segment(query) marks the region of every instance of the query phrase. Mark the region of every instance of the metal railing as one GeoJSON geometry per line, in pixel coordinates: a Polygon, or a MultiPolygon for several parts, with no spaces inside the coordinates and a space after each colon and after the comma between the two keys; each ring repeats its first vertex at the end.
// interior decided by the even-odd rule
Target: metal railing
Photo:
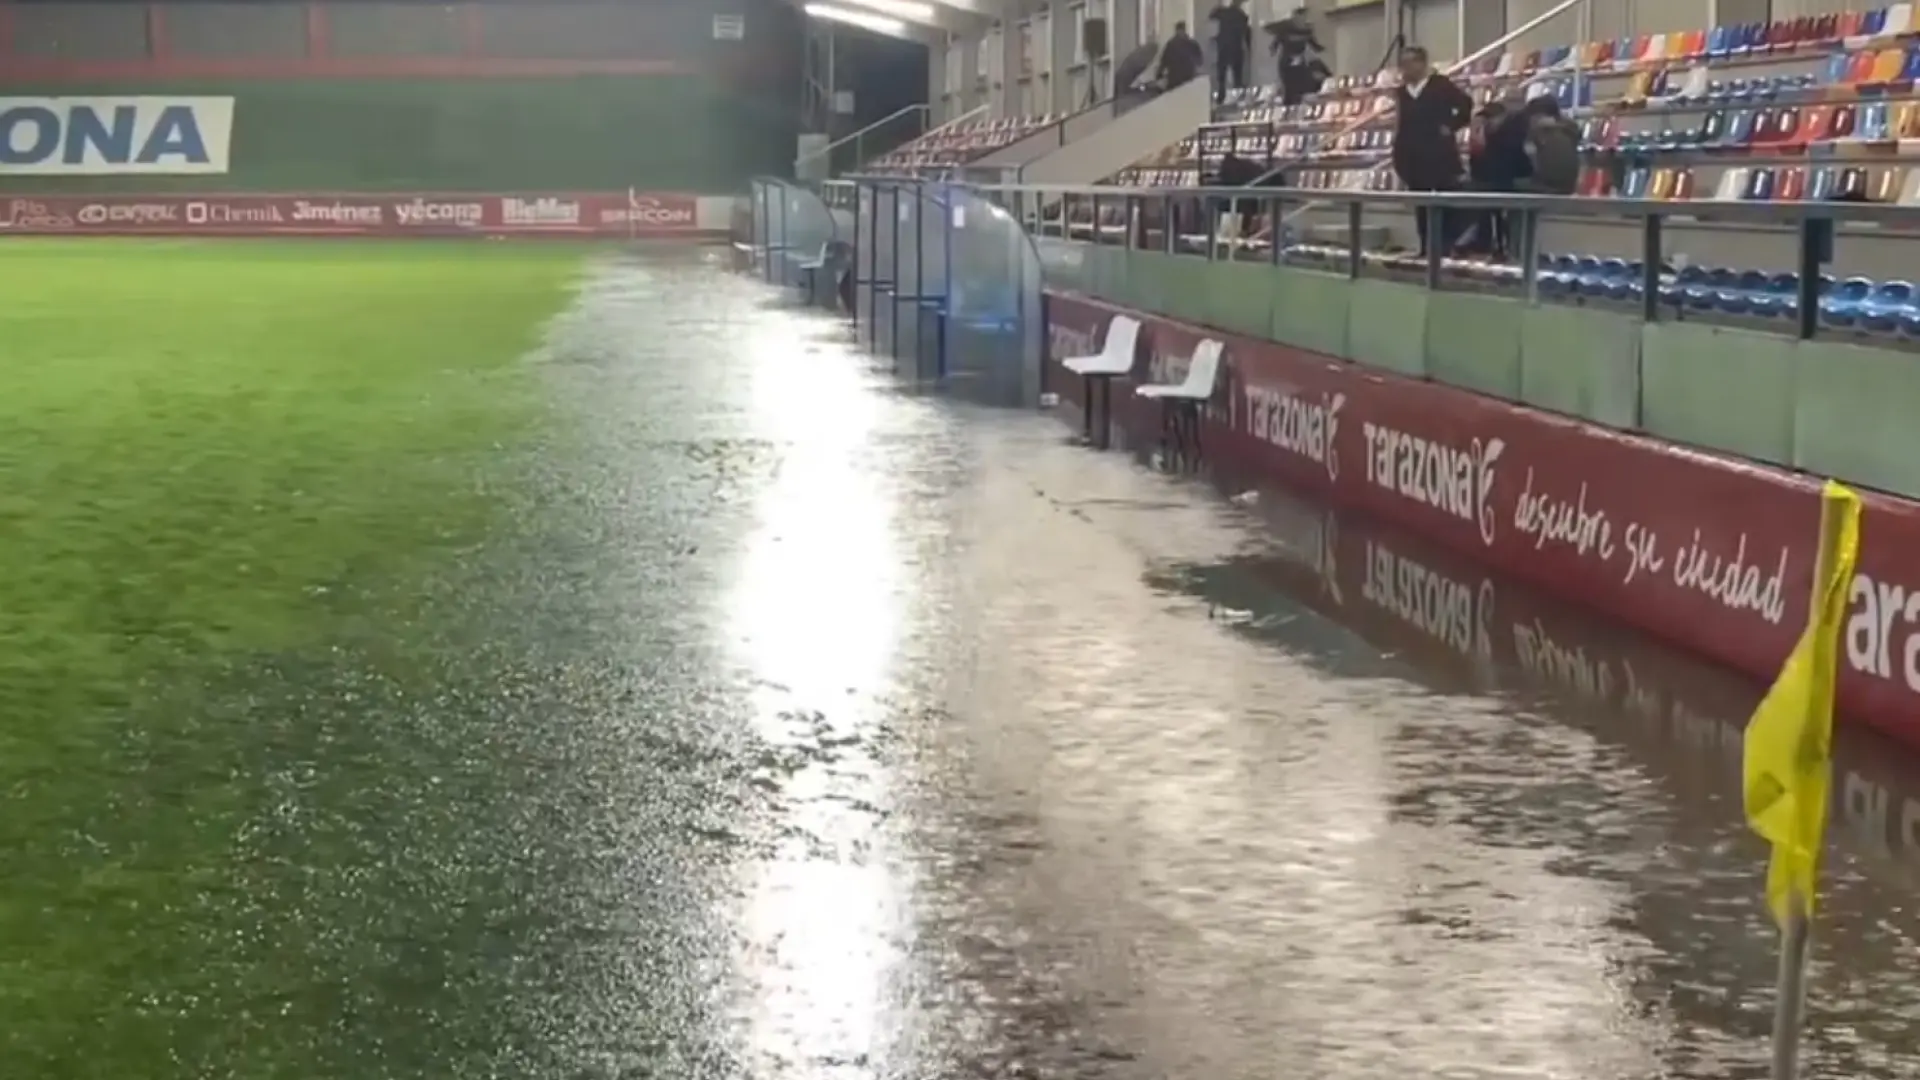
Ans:
{"type": "MultiPolygon", "coordinates": [[[[831,165],[833,152],[845,146],[853,145],[855,163],[864,163],[869,156],[865,151],[865,141],[880,130],[908,115],[919,115],[923,122],[931,113],[932,106],[928,103],[917,103],[902,108],[795,159],[794,168],[795,176],[805,176],[808,166],[824,158],[831,165]]],[[[901,141],[903,143],[926,137],[982,115],[988,110],[989,105],[983,104],[931,128],[927,128],[901,141]]]]}
{"type": "MultiPolygon", "coordinates": [[[[1592,24],[1591,7],[1593,0],[1563,0],[1555,7],[1511,30],[1459,60],[1445,71],[1449,76],[1456,75],[1524,35],[1549,23],[1576,6],[1580,7],[1582,33],[1590,36],[1592,24]]],[[[1358,130],[1393,113],[1394,109],[1392,104],[1371,110],[1335,130],[1331,137],[1335,139],[1358,130]]],[[[1288,170],[1307,163],[1309,159],[1301,158],[1275,164],[1248,186],[1260,186],[1288,170]]],[[[1574,70],[1576,101],[1586,74],[1577,64],[1574,70]]],[[[1294,209],[1294,215],[1305,213],[1314,208],[1315,204],[1309,203],[1294,209]]],[[[1366,170],[1371,174],[1388,166],[1383,162],[1366,170]]],[[[1581,37],[1583,43],[1589,38],[1581,37]]]]}
{"type": "Polygon", "coordinates": [[[1775,228],[1786,225],[1794,232],[1796,291],[1792,313],[1796,336],[1812,339],[1821,324],[1822,269],[1833,261],[1838,224],[1920,233],[1920,206],[1823,202],[1665,201],[1544,195],[1405,192],[1301,192],[1233,187],[1132,188],[1092,185],[1002,185],[976,189],[1010,209],[1038,237],[1054,237],[1217,260],[1286,262],[1292,249],[1283,231],[1275,241],[1244,241],[1222,234],[1222,219],[1255,204],[1268,221],[1283,221],[1290,207],[1306,202],[1346,208],[1343,269],[1353,279],[1381,255],[1364,247],[1367,209],[1430,210],[1426,215],[1425,254],[1394,254],[1395,265],[1421,273],[1430,288],[1440,288],[1457,262],[1448,256],[1446,239],[1461,216],[1506,215],[1516,242],[1512,271],[1528,300],[1539,298],[1541,221],[1630,219],[1640,230],[1639,281],[1634,293],[1645,321],[1663,318],[1663,288],[1671,272],[1665,255],[1665,226],[1675,219],[1775,228]],[[1042,215],[1031,208],[1047,203],[1059,211],[1042,215]]]}

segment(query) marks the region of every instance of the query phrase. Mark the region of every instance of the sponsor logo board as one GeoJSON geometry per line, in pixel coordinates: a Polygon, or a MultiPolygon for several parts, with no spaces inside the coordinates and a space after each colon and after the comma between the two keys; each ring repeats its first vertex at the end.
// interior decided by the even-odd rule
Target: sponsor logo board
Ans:
{"type": "Polygon", "coordinates": [[[697,199],[691,195],[616,192],[538,195],[346,194],[131,196],[0,196],[0,232],[50,234],[155,235],[406,235],[410,234],[559,235],[612,238],[697,235],[697,199]]]}
{"type": "Polygon", "coordinates": [[[603,209],[601,220],[610,225],[671,229],[692,229],[696,223],[696,201],[684,196],[667,196],[639,194],[630,196],[623,204],[603,209]]]}
{"type": "MultiPolygon", "coordinates": [[[[1201,440],[1218,467],[1264,476],[1373,513],[1468,558],[1494,565],[1559,597],[1589,606],[1764,680],[1774,676],[1804,617],[1817,517],[1817,487],[1804,477],[1720,461],[1625,433],[1583,425],[1459,390],[1365,370],[1291,348],[1132,313],[1142,319],[1145,344],[1155,355],[1186,356],[1203,335],[1226,342],[1226,367],[1201,440]]],[[[1861,557],[1843,640],[1842,708],[1920,748],[1920,557],[1920,503],[1868,494],[1861,557]]],[[[1463,637],[1462,601],[1401,564],[1375,561],[1377,594],[1413,601],[1424,619],[1451,639],[1463,637]]],[[[1053,346],[1095,337],[1118,309],[1079,296],[1055,294],[1049,299],[1053,346]]],[[[1162,417],[1120,386],[1111,395],[1117,424],[1151,438],[1162,417]]],[[[1048,384],[1070,400],[1081,394],[1080,381],[1055,367],[1048,384]]]]}
{"type": "Polygon", "coordinates": [[[79,175],[214,175],[227,173],[235,100],[230,97],[0,97],[0,175],[60,176],[79,175]]]}
{"type": "Polygon", "coordinates": [[[394,217],[399,225],[406,228],[443,227],[473,229],[485,225],[486,209],[482,203],[475,201],[439,201],[426,197],[416,197],[393,205],[394,217]]]}
{"type": "Polygon", "coordinates": [[[502,199],[502,222],[508,226],[542,228],[577,228],[583,223],[580,201],[556,196],[523,197],[507,196],[502,199]]]}

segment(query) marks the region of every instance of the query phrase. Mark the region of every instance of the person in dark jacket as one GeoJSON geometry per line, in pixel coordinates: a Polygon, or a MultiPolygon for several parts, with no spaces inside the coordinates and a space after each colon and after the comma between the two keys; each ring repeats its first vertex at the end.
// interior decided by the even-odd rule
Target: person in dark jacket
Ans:
{"type": "MultiPolygon", "coordinates": [[[[1400,53],[1401,86],[1396,91],[1397,121],[1391,157],[1396,174],[1409,191],[1447,192],[1460,189],[1463,170],[1458,147],[1458,133],[1470,125],[1473,111],[1472,98],[1443,74],[1433,71],[1425,48],[1410,45],[1400,53]]],[[[1424,209],[1415,211],[1422,252],[1427,246],[1427,214],[1424,209]]],[[[1443,212],[1440,228],[1444,239],[1451,239],[1450,220],[1443,212]]]]}
{"type": "MultiPolygon", "coordinates": [[[[1503,159],[1497,134],[1511,113],[1505,102],[1496,100],[1485,105],[1476,116],[1469,143],[1468,184],[1474,192],[1497,193],[1512,191],[1512,181],[1505,174],[1511,165],[1503,159]]],[[[1498,210],[1487,210],[1464,215],[1467,219],[1462,225],[1461,251],[1473,254],[1500,255],[1505,251],[1505,214],[1498,210]]]]}
{"type": "Polygon", "coordinates": [[[1581,165],[1579,129],[1563,115],[1557,100],[1548,93],[1540,93],[1529,100],[1523,111],[1526,117],[1522,149],[1527,171],[1516,189],[1541,194],[1572,195],[1577,190],[1581,165]]]}
{"type": "Polygon", "coordinates": [[[1165,89],[1172,89],[1189,81],[1196,76],[1204,65],[1204,55],[1200,44],[1189,34],[1187,24],[1183,21],[1175,24],[1173,34],[1161,49],[1157,71],[1157,77],[1165,89]]]}
{"type": "Polygon", "coordinates": [[[1296,8],[1288,18],[1268,24],[1265,28],[1271,37],[1270,53],[1276,57],[1284,105],[1297,104],[1318,89],[1331,72],[1316,54],[1324,51],[1315,34],[1305,8],[1296,8]]]}
{"type": "MultiPolygon", "coordinates": [[[[1219,165],[1215,182],[1222,187],[1250,187],[1257,191],[1263,188],[1280,188],[1285,186],[1285,178],[1280,174],[1269,175],[1268,168],[1256,161],[1241,157],[1230,150],[1219,165]]],[[[1240,217],[1240,236],[1252,238],[1258,230],[1259,217],[1267,208],[1264,198],[1251,196],[1235,199],[1233,209],[1240,217]]]]}
{"type": "Polygon", "coordinates": [[[1230,81],[1235,89],[1247,86],[1247,64],[1252,42],[1252,23],[1244,8],[1246,0],[1231,0],[1228,4],[1214,8],[1208,17],[1216,23],[1216,71],[1215,102],[1223,101],[1230,81]]]}

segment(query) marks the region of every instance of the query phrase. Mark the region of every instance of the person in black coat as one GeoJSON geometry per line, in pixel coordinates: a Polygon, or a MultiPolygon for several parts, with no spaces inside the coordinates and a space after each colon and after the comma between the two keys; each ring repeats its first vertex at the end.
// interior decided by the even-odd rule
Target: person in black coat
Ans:
{"type": "Polygon", "coordinates": [[[1231,0],[1228,4],[1215,7],[1208,16],[1216,25],[1216,69],[1215,102],[1223,102],[1229,81],[1237,89],[1247,86],[1247,63],[1252,43],[1252,23],[1244,8],[1246,0],[1231,0]]]}
{"type": "MultiPolygon", "coordinates": [[[[1401,51],[1399,67],[1403,79],[1396,93],[1397,121],[1391,157],[1396,174],[1408,191],[1452,192],[1461,186],[1463,168],[1458,148],[1458,133],[1470,125],[1474,109],[1471,97],[1443,74],[1433,71],[1425,48],[1411,45],[1401,51]]],[[[1415,211],[1422,252],[1427,246],[1427,215],[1424,209],[1415,211]]],[[[1451,239],[1448,216],[1442,213],[1442,238],[1451,239]]]]}
{"type": "Polygon", "coordinates": [[[1183,21],[1176,23],[1171,37],[1162,47],[1158,63],[1157,76],[1165,89],[1172,89],[1189,81],[1196,76],[1204,65],[1204,55],[1200,44],[1189,35],[1187,24],[1183,21]]]}
{"type": "MultiPolygon", "coordinates": [[[[1501,137],[1510,127],[1511,109],[1505,101],[1495,100],[1483,107],[1476,116],[1468,163],[1468,184],[1472,191],[1488,193],[1512,192],[1515,188],[1513,153],[1517,151],[1524,160],[1523,148],[1513,146],[1501,137]]],[[[1456,223],[1461,229],[1461,249],[1468,253],[1500,256],[1506,251],[1506,215],[1497,209],[1460,215],[1465,221],[1456,223]]]]}
{"type": "Polygon", "coordinates": [[[1265,28],[1271,37],[1270,51],[1277,59],[1279,80],[1283,95],[1283,104],[1296,104],[1318,90],[1330,72],[1316,54],[1324,50],[1318,41],[1305,8],[1298,8],[1288,18],[1268,24],[1265,28]]]}
{"type": "MultiPolygon", "coordinates": [[[[1220,164],[1214,181],[1220,187],[1246,187],[1255,190],[1284,188],[1286,184],[1284,174],[1270,173],[1267,167],[1257,161],[1243,158],[1229,150],[1220,164]]],[[[1251,239],[1258,230],[1259,216],[1269,208],[1263,196],[1251,196],[1235,199],[1233,209],[1240,217],[1240,236],[1251,239]]]]}

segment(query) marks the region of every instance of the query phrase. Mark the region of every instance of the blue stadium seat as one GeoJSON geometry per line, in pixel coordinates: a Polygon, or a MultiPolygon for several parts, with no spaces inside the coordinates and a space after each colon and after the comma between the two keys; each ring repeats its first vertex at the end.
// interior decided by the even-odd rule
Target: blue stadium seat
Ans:
{"type": "Polygon", "coordinates": [[[1699,310],[1710,310],[1716,305],[1719,294],[1732,290],[1737,276],[1730,270],[1723,268],[1713,268],[1704,272],[1697,284],[1688,285],[1684,291],[1687,306],[1699,310]]]}
{"type": "Polygon", "coordinates": [[[1896,280],[1880,283],[1860,306],[1859,319],[1864,329],[1874,333],[1894,333],[1898,331],[1904,314],[1915,309],[1914,287],[1911,282],[1896,280]]]}
{"type": "Polygon", "coordinates": [[[1840,283],[1821,298],[1821,314],[1823,322],[1834,327],[1851,328],[1857,324],[1862,307],[1873,293],[1874,283],[1869,279],[1855,276],[1840,283]]]}
{"type": "Polygon", "coordinates": [[[1749,271],[1733,276],[1731,282],[1724,287],[1717,287],[1714,292],[1713,305],[1720,310],[1732,314],[1745,314],[1754,310],[1754,302],[1766,286],[1766,276],[1760,271],[1749,271]]]}
{"type": "Polygon", "coordinates": [[[1586,296],[1604,296],[1604,281],[1601,261],[1597,256],[1589,255],[1577,256],[1573,276],[1574,291],[1586,296]]]}
{"type": "Polygon", "coordinates": [[[1781,317],[1797,311],[1798,275],[1791,273],[1778,273],[1766,279],[1753,298],[1752,307],[1755,314],[1774,317],[1781,317]]]}
{"type": "Polygon", "coordinates": [[[1608,258],[1600,261],[1595,274],[1596,295],[1614,299],[1623,299],[1627,294],[1627,284],[1631,278],[1625,260],[1617,258],[1608,258]]]}
{"type": "Polygon", "coordinates": [[[1687,266],[1678,271],[1670,278],[1664,280],[1661,289],[1661,300],[1676,307],[1684,305],[1687,291],[1704,280],[1704,272],[1699,266],[1687,266]]]}
{"type": "Polygon", "coordinates": [[[1539,291],[1548,295],[1562,295],[1568,290],[1570,283],[1570,275],[1571,257],[1563,255],[1554,255],[1542,253],[1539,257],[1538,267],[1536,272],[1537,284],[1539,291]]]}

